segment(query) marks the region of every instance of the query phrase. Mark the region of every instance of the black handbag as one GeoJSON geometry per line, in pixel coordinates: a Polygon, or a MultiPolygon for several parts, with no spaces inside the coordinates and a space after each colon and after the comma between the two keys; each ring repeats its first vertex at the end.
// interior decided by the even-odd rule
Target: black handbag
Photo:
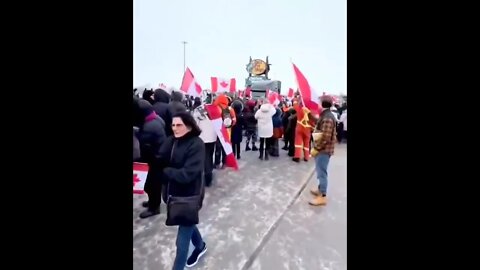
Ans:
{"type": "MultiPolygon", "coordinates": [[[[202,176],[201,183],[197,185],[196,192],[198,194],[191,196],[171,196],[169,188],[170,184],[167,185],[167,218],[165,222],[166,226],[172,226],[183,225],[188,226],[195,225],[199,223],[199,212],[203,198],[204,181],[202,176]]],[[[175,142],[172,148],[171,157],[170,162],[172,159],[174,150],[176,142],[175,142]]]]}

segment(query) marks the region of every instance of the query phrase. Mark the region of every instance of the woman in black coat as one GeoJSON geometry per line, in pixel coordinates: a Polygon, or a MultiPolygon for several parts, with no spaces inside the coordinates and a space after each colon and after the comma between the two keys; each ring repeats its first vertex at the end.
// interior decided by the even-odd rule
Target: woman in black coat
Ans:
{"type": "Polygon", "coordinates": [[[297,119],[296,112],[292,107],[289,111],[290,115],[288,119],[288,123],[287,128],[285,131],[285,137],[287,141],[288,139],[288,156],[292,157],[294,156],[294,152],[295,146],[294,148],[295,135],[296,125],[297,119]]]}
{"type": "MultiPolygon", "coordinates": [[[[163,167],[162,178],[166,183],[166,193],[164,199],[170,196],[183,197],[188,197],[200,194],[202,195],[199,203],[199,211],[202,205],[204,192],[203,174],[205,159],[205,150],[204,143],[199,136],[201,131],[193,117],[189,112],[179,112],[172,117],[172,124],[173,136],[168,137],[160,150],[159,166],[163,167]]],[[[207,248],[197,227],[196,224],[180,224],[178,230],[176,244],[176,255],[173,268],[174,270],[181,269],[183,270],[185,266],[190,267],[196,264],[201,256],[206,252],[207,248]],[[195,249],[187,260],[190,242],[191,240],[195,249]]]]}
{"type": "Polygon", "coordinates": [[[232,106],[235,112],[236,116],[236,122],[234,126],[232,127],[231,132],[231,140],[234,157],[235,155],[237,159],[241,159],[241,151],[240,147],[242,140],[243,135],[243,131],[245,123],[243,112],[243,104],[238,101],[234,101],[232,106]]]}
{"type": "Polygon", "coordinates": [[[291,114],[290,110],[287,110],[287,111],[283,113],[282,118],[282,122],[284,133],[284,139],[283,137],[284,143],[284,147],[281,149],[285,150],[288,150],[289,141],[286,134],[289,122],[289,118],[291,115],[291,114]]]}

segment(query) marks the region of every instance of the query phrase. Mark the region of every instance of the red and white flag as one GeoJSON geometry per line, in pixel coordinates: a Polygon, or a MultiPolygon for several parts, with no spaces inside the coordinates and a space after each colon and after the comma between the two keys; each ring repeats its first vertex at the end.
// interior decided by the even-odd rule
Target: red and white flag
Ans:
{"type": "Polygon", "coordinates": [[[278,106],[279,102],[280,104],[281,99],[280,95],[277,92],[273,91],[268,91],[268,99],[269,103],[275,106],[278,106]]]}
{"type": "Polygon", "coordinates": [[[211,77],[211,81],[212,93],[229,92],[234,93],[236,90],[236,82],[235,78],[232,78],[228,80],[221,78],[215,77],[211,77]]]}
{"type": "Polygon", "coordinates": [[[236,170],[238,170],[238,166],[237,161],[233,153],[232,145],[229,138],[227,130],[222,120],[221,112],[217,106],[212,104],[205,104],[204,107],[208,113],[210,119],[219,139],[224,150],[226,155],[226,166],[231,167],[236,170]]]}
{"type": "Polygon", "coordinates": [[[191,96],[197,97],[201,96],[202,89],[201,87],[196,81],[193,74],[189,68],[187,67],[186,71],[185,71],[180,89],[181,90],[187,94],[191,96]]]}
{"type": "Polygon", "coordinates": [[[304,105],[305,106],[315,115],[319,115],[320,111],[319,106],[319,96],[318,96],[313,88],[311,88],[306,78],[305,77],[295,64],[292,63],[297,83],[302,101],[304,105]]]}
{"type": "Polygon", "coordinates": [[[244,92],[246,91],[242,90],[238,90],[238,97],[242,99],[244,98],[244,92]]]}
{"type": "Polygon", "coordinates": [[[148,173],[148,164],[144,163],[133,162],[133,193],[136,194],[144,194],[144,188],[146,180],[148,173]]]}
{"type": "Polygon", "coordinates": [[[287,97],[290,101],[291,100],[294,98],[294,90],[291,88],[290,87],[288,93],[287,97]]]}
{"type": "Polygon", "coordinates": [[[167,85],[163,84],[165,83],[160,83],[159,86],[160,89],[167,90],[168,89],[167,85]]]}

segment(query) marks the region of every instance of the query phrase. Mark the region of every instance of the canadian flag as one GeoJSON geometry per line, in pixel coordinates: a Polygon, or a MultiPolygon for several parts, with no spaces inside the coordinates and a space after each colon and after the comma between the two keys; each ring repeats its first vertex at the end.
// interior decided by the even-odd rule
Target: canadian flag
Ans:
{"type": "Polygon", "coordinates": [[[168,89],[167,85],[163,84],[165,83],[160,83],[159,86],[160,89],[167,90],[168,89]]]}
{"type": "Polygon", "coordinates": [[[236,90],[236,82],[235,78],[232,78],[228,80],[216,77],[211,77],[212,93],[223,92],[229,92],[234,93],[236,90]]]}
{"type": "Polygon", "coordinates": [[[290,87],[288,93],[287,97],[290,101],[291,100],[294,98],[294,90],[291,88],[290,87]]]}
{"type": "Polygon", "coordinates": [[[200,85],[198,84],[194,78],[194,76],[190,69],[187,67],[183,77],[182,84],[180,88],[180,90],[184,91],[187,94],[191,96],[197,97],[201,96],[202,89],[200,85]]]}
{"type": "Polygon", "coordinates": [[[238,166],[237,161],[233,153],[232,146],[228,134],[227,130],[223,123],[221,113],[218,106],[211,104],[205,104],[204,107],[208,113],[210,119],[219,139],[224,150],[226,155],[226,166],[231,167],[236,170],[238,170],[238,166]]]}
{"type": "Polygon", "coordinates": [[[319,97],[314,90],[310,86],[306,78],[305,77],[295,64],[292,63],[297,83],[302,101],[304,105],[305,106],[315,115],[319,115],[320,111],[319,106],[319,97]]]}
{"type": "Polygon", "coordinates": [[[246,91],[242,90],[238,90],[238,97],[242,99],[244,98],[244,92],[246,91]]]}
{"type": "Polygon", "coordinates": [[[148,173],[148,164],[144,163],[133,162],[133,193],[136,194],[144,194],[144,188],[146,180],[148,173]]]}
{"type": "Polygon", "coordinates": [[[280,95],[276,92],[268,90],[267,92],[268,94],[268,99],[269,103],[277,107],[281,100],[280,95]]]}

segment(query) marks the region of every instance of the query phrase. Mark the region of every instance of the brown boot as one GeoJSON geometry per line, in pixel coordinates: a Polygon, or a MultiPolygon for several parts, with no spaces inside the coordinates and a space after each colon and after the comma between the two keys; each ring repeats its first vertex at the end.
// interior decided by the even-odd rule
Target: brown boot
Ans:
{"type": "Polygon", "coordinates": [[[320,196],[321,194],[318,188],[319,187],[315,187],[311,189],[310,192],[312,195],[316,196],[320,196]]]}
{"type": "Polygon", "coordinates": [[[322,196],[316,196],[315,198],[309,201],[309,204],[315,206],[320,206],[328,204],[327,203],[327,201],[326,197],[322,196]]]}

